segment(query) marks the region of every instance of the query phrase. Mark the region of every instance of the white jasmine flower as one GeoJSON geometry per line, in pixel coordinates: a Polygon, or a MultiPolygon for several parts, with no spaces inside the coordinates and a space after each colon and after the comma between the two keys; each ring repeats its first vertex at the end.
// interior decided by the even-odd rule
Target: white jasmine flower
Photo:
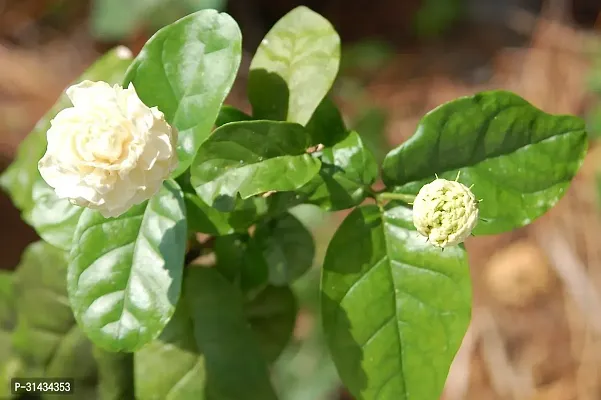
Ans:
{"type": "Polygon", "coordinates": [[[178,134],[165,120],[163,113],[155,107],[149,108],[139,98],[132,84],[126,89],[118,85],[112,86],[105,82],[84,81],[67,89],[66,93],[74,106],[63,110],[53,119],[47,134],[47,151],[37,165],[41,176],[55,191],[59,198],[68,198],[73,204],[99,210],[104,217],[116,217],[127,211],[130,207],[146,200],[155,194],[177,165],[176,143],[178,134]]]}

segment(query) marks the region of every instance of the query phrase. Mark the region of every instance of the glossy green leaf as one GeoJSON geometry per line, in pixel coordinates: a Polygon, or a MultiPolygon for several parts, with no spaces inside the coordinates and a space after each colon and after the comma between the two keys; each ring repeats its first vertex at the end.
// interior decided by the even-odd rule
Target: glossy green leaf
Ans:
{"type": "Polygon", "coordinates": [[[115,400],[134,399],[134,356],[130,353],[122,353],[108,352],[96,347],[94,350],[94,357],[98,366],[99,381],[98,386],[98,396],[99,400],[115,400]]]}
{"type": "Polygon", "coordinates": [[[322,273],[322,318],[326,339],[342,381],[357,398],[368,400],[384,399],[407,400],[439,399],[451,364],[470,322],[471,302],[470,276],[465,249],[461,246],[448,247],[443,251],[430,245],[414,230],[411,210],[403,207],[392,208],[382,213],[377,206],[371,205],[355,209],[344,221],[334,236],[328,248],[322,273]]]}
{"type": "Polygon", "coordinates": [[[249,100],[253,108],[253,116],[257,118],[283,120],[299,123],[303,125],[307,123],[322,100],[330,90],[338,71],[340,60],[340,39],[334,28],[325,18],[306,7],[301,6],[292,10],[278,21],[267,34],[261,43],[251,63],[248,87],[249,100]]]}
{"type": "Polygon", "coordinates": [[[212,129],[221,107],[234,82],[241,60],[241,35],[238,25],[229,15],[212,10],[202,10],[183,18],[159,31],[148,41],[127,72],[124,84],[133,83],[140,98],[149,106],[156,106],[165,114],[166,120],[178,130],[178,143],[177,150],[179,164],[173,176],[178,176],[189,167],[200,145],[208,136],[212,129]]]}
{"type": "Polygon", "coordinates": [[[315,245],[312,235],[302,223],[289,212],[278,218],[270,220],[258,225],[253,237],[254,245],[261,251],[269,269],[269,281],[273,284],[279,286],[286,285],[293,282],[301,276],[312,266],[315,253],[315,245]]]}
{"type": "MultiPolygon", "coordinates": [[[[50,208],[50,212],[61,215],[67,204],[71,204],[66,200],[60,201],[56,199],[44,201],[40,204],[33,197],[33,188],[38,182],[45,184],[38,170],[38,162],[46,151],[46,132],[50,127],[51,120],[63,109],[72,106],[64,91],[56,103],[38,122],[31,133],[26,137],[19,147],[16,157],[10,167],[0,176],[0,185],[10,196],[16,207],[25,212],[37,206],[41,208],[50,208]],[[57,205],[56,210],[48,205],[57,205]]],[[[121,82],[124,74],[132,59],[130,51],[123,47],[117,47],[96,61],[77,81],[89,80],[96,81],[105,81],[112,84],[121,82]]],[[[38,220],[35,218],[29,221],[38,231],[38,220]]],[[[44,239],[52,243],[53,236],[44,234],[44,239]]],[[[58,240],[54,245],[60,245],[61,240],[58,240]]],[[[44,220],[39,224],[44,226],[44,220]]]]}
{"type": "Polygon", "coordinates": [[[423,184],[433,180],[435,174],[442,177],[454,179],[460,169],[462,183],[473,187],[474,194],[481,200],[480,211],[482,220],[474,230],[474,234],[492,234],[511,230],[528,224],[543,214],[560,199],[581,165],[587,149],[587,136],[583,120],[572,116],[555,116],[542,112],[515,94],[502,91],[493,91],[462,98],[443,105],[433,110],[422,119],[414,136],[387,155],[383,165],[383,179],[388,186],[404,186],[396,190],[415,194],[423,184]]]}
{"type": "Polygon", "coordinates": [[[228,281],[212,268],[190,268],[185,281],[184,295],[173,318],[159,338],[135,354],[136,397],[140,400],[176,400],[229,399],[270,400],[276,398],[270,383],[266,364],[262,358],[258,344],[244,316],[241,296],[228,281]]]}
{"type": "Polygon", "coordinates": [[[321,162],[305,152],[310,142],[308,133],[300,124],[270,121],[247,121],[227,124],[217,129],[202,145],[191,167],[191,183],[199,196],[204,202],[224,212],[232,211],[238,194],[244,199],[269,191],[291,191],[301,187],[317,174],[321,162]]]}
{"type": "Polygon", "coordinates": [[[333,100],[327,95],[321,102],[306,125],[307,130],[311,133],[312,145],[316,145],[321,144],[327,147],[333,146],[341,141],[347,136],[348,132],[341,114],[333,100]]]}
{"type": "Polygon", "coordinates": [[[105,219],[96,211],[86,209],[81,216],[74,237],[74,245],[69,257],[68,284],[69,299],[79,324],[94,343],[100,347],[113,351],[135,351],[158,336],[172,316],[180,294],[187,231],[185,209],[182,192],[174,181],[166,181],[160,191],[148,201],[133,207],[126,213],[116,218],[105,219]]]}
{"type": "Polygon", "coordinates": [[[365,146],[360,136],[355,132],[351,132],[345,139],[332,147],[324,149],[321,155],[322,167],[318,175],[299,191],[308,195],[305,202],[317,205],[326,210],[335,211],[350,208],[359,204],[365,199],[377,177],[378,169],[374,156],[365,146]]]}
{"type": "Polygon", "coordinates": [[[220,110],[217,118],[215,124],[218,128],[219,127],[227,123],[243,121],[252,120],[252,117],[248,115],[242,111],[234,107],[227,105],[223,105],[220,110]]]}
{"type": "Polygon", "coordinates": [[[263,357],[270,363],[274,362],[282,352],[290,340],[295,326],[297,312],[298,310],[297,304],[293,291],[287,286],[280,287],[272,286],[268,286],[254,298],[246,304],[246,314],[250,324],[259,342],[263,353],[263,357]]]}

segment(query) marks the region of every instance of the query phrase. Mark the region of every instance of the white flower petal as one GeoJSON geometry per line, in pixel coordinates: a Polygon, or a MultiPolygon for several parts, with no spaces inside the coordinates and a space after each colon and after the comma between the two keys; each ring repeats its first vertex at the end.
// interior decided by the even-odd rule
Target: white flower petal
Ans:
{"type": "Polygon", "coordinates": [[[177,164],[176,142],[177,134],[164,119],[164,115],[155,107],[149,108],[139,98],[132,84],[126,90],[117,85],[112,87],[105,82],[86,81],[68,88],[67,94],[75,106],[61,111],[52,122],[47,134],[48,144],[46,152],[37,165],[43,179],[52,187],[60,198],[68,198],[72,203],[98,210],[104,217],[115,217],[125,212],[134,205],[143,202],[156,193],[177,164]]]}

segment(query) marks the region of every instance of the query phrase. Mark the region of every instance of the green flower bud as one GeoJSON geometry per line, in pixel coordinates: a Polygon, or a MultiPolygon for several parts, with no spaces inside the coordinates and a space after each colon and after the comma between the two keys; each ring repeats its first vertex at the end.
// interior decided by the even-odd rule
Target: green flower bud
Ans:
{"type": "Polygon", "coordinates": [[[428,238],[429,242],[438,247],[442,248],[462,243],[470,234],[479,220],[478,202],[474,195],[469,188],[459,182],[442,179],[437,179],[422,187],[415,199],[413,206],[413,219],[414,225],[419,233],[428,238]]]}

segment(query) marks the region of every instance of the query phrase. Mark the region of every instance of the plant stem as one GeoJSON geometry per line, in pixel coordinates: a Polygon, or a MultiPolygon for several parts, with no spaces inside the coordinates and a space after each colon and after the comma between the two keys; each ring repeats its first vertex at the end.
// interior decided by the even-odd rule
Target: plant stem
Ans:
{"type": "Polygon", "coordinates": [[[384,192],[377,194],[377,197],[378,201],[389,200],[399,200],[404,202],[408,204],[412,204],[415,199],[415,196],[410,194],[395,193],[387,192],[384,192]]]}

